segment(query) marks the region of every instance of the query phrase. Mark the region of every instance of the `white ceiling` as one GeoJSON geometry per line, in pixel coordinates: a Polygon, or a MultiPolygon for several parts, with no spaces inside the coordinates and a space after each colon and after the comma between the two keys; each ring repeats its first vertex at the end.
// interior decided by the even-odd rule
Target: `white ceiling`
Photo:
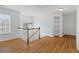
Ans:
{"type": "MultiPolygon", "coordinates": [[[[67,14],[66,13],[73,13],[76,12],[76,8],[77,6],[74,5],[38,5],[37,8],[39,8],[48,11],[48,10],[53,12],[54,11],[54,12],[59,12],[59,10],[58,10],[59,8],[63,8],[64,10],[63,10],[63,13],[67,14]]],[[[36,6],[35,7],[36,7],[36,6]]]]}
{"type": "Polygon", "coordinates": [[[76,12],[76,7],[78,6],[74,5],[8,5],[4,6],[4,7],[8,8],[19,11],[20,12],[27,12],[25,11],[29,12],[27,11],[34,12],[43,12],[41,13],[48,12],[60,12],[58,10],[59,8],[63,8],[64,9],[63,13],[65,14],[69,13],[73,13],[76,12]]]}

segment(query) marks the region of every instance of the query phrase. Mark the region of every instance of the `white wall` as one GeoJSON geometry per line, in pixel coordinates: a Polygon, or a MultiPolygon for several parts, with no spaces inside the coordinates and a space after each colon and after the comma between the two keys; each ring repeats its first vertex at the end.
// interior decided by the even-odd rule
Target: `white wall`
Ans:
{"type": "Polygon", "coordinates": [[[66,35],[64,34],[69,35],[76,35],[76,12],[72,13],[64,14],[63,17],[63,34],[66,35]]]}
{"type": "MultiPolygon", "coordinates": [[[[39,25],[40,29],[41,29],[41,38],[42,36],[53,36],[54,35],[54,32],[53,32],[54,31],[54,26],[53,25],[54,25],[53,20],[54,20],[54,16],[60,16],[60,19],[62,19],[62,14],[61,13],[49,13],[48,11],[47,13],[41,13],[40,15],[34,18],[34,25],[35,27],[38,27],[39,25]]],[[[62,35],[62,29],[61,29],[60,35],[62,35]]],[[[62,25],[61,23],[60,25],[62,25]]],[[[61,27],[62,28],[62,27],[61,27]]]]}
{"type": "Polygon", "coordinates": [[[79,52],[79,7],[77,7],[77,38],[76,39],[77,49],[79,52]]]}
{"type": "Polygon", "coordinates": [[[49,35],[47,36],[51,35],[52,35],[52,28],[50,16],[46,14],[41,13],[41,14],[35,17],[34,18],[34,27],[40,27],[41,36],[44,36],[49,35]]]}
{"type": "Polygon", "coordinates": [[[18,33],[19,35],[19,29],[18,28],[20,19],[19,16],[19,12],[9,9],[0,7],[0,13],[7,14],[11,16],[11,33],[10,34],[6,34],[0,35],[0,41],[3,41],[15,38],[19,37],[18,33]]]}

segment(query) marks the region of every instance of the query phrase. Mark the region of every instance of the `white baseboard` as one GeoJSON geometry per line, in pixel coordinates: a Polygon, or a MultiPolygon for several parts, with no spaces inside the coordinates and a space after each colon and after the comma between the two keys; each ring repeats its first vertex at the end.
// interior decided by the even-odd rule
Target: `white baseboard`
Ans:
{"type": "Polygon", "coordinates": [[[1,42],[14,39],[19,38],[21,37],[16,36],[18,37],[13,37],[7,38],[0,40],[0,42],[1,42]]]}

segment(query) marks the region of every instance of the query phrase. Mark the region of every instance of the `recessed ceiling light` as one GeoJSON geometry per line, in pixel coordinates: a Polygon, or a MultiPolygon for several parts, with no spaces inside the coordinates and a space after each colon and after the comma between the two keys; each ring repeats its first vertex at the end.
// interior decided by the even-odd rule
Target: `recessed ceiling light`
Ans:
{"type": "Polygon", "coordinates": [[[63,8],[59,8],[59,11],[63,11],[64,9],[63,8]]]}

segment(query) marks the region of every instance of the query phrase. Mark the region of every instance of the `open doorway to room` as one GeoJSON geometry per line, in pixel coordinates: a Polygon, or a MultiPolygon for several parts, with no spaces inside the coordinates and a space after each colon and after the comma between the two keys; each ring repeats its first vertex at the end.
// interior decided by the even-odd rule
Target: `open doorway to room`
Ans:
{"type": "Polygon", "coordinates": [[[54,38],[52,39],[58,39],[60,40],[56,40],[60,42],[56,43],[57,48],[56,51],[58,51],[60,49],[62,53],[63,52],[70,52],[68,51],[72,52],[77,52],[77,48],[76,45],[77,47],[76,43],[77,29],[76,25],[77,23],[76,24],[77,20],[77,11],[76,6],[58,6],[57,9],[57,13],[55,14],[54,12],[53,21],[53,27],[52,25],[53,29],[53,34],[54,38]],[[59,12],[58,13],[58,11],[59,11],[59,12]],[[58,44],[58,45],[57,46],[57,44],[58,44]],[[62,46],[62,44],[63,44],[63,45],[62,46]],[[62,49],[62,47],[63,47],[63,48],[62,49]],[[72,50],[73,51],[71,51],[71,50],[72,50]],[[60,47],[59,47],[59,46],[60,46],[60,47]],[[60,48],[61,47],[61,49],[60,48]]]}

